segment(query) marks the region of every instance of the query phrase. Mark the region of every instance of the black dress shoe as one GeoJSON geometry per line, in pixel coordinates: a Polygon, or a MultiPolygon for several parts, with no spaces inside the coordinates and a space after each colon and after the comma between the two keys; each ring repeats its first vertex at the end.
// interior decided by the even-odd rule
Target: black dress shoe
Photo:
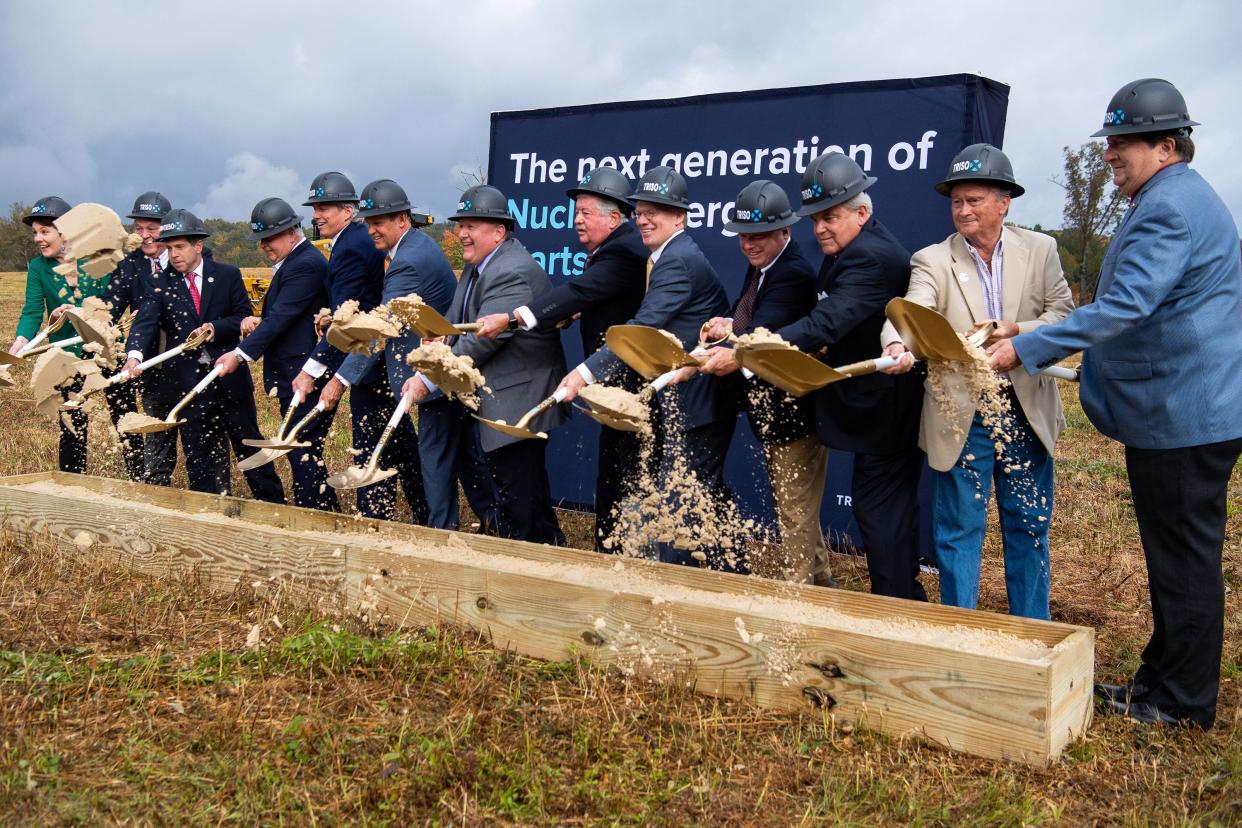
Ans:
{"type": "Polygon", "coordinates": [[[1118,685],[1099,683],[1094,685],[1094,695],[1100,700],[1128,704],[1138,694],[1133,685],[1129,683],[1118,685]]]}
{"type": "Polygon", "coordinates": [[[1155,705],[1144,702],[1132,702],[1108,700],[1100,702],[1102,710],[1122,715],[1134,721],[1151,725],[1157,724],[1175,727],[1184,727],[1199,726],[1196,722],[1189,719],[1180,719],[1161,712],[1155,705]]]}

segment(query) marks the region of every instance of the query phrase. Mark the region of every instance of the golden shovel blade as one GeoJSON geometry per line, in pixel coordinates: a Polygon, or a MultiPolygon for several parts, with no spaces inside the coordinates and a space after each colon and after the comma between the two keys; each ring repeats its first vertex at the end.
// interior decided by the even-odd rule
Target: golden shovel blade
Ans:
{"type": "Polygon", "coordinates": [[[421,301],[413,301],[411,296],[388,302],[389,311],[422,338],[453,336],[477,330],[477,323],[455,325],[434,308],[421,301]]]}
{"type": "Polygon", "coordinates": [[[638,325],[616,325],[609,328],[606,334],[606,345],[631,368],[648,380],[652,380],[673,369],[688,366],[700,366],[700,362],[685,351],[683,347],[669,335],[656,328],[638,325]]]}
{"type": "Polygon", "coordinates": [[[471,415],[480,422],[506,435],[521,439],[529,439],[533,438],[546,440],[549,435],[545,432],[536,432],[526,427],[523,427],[516,424],[509,424],[502,421],[490,420],[483,418],[476,414],[471,415]]]}
{"type": "Polygon", "coordinates": [[[329,476],[326,482],[335,489],[354,489],[359,488],[383,481],[398,473],[395,469],[372,469],[368,466],[352,466],[342,472],[329,476]]]}
{"type": "Polygon", "coordinates": [[[645,431],[645,423],[617,414],[603,407],[596,409],[589,404],[584,406],[574,402],[574,407],[605,427],[628,432],[639,433],[645,431]]]}
{"type": "Polygon", "coordinates": [[[16,382],[8,373],[8,372],[0,369],[0,387],[11,387],[15,386],[16,382]]]}
{"type": "Polygon", "coordinates": [[[310,442],[300,441],[290,441],[286,439],[277,438],[265,439],[247,438],[242,441],[243,445],[254,448],[265,449],[274,449],[288,451],[297,448],[305,448],[310,446],[310,442]]]}
{"type": "Polygon", "coordinates": [[[267,464],[288,453],[288,450],[282,449],[264,448],[245,458],[237,463],[237,469],[243,472],[255,469],[267,464]]]}
{"type": "Polygon", "coordinates": [[[834,382],[847,379],[849,375],[838,371],[808,354],[794,348],[778,346],[743,348],[735,349],[735,358],[739,364],[765,381],[796,397],[800,397],[834,382]]]}
{"type": "Polygon", "coordinates": [[[886,315],[898,331],[905,345],[917,358],[928,360],[967,362],[972,361],[962,341],[947,319],[936,311],[901,297],[896,297],[886,305],[886,315]]]}
{"type": "Polygon", "coordinates": [[[182,419],[172,421],[166,420],[161,420],[151,423],[145,423],[129,427],[123,430],[127,433],[135,433],[140,434],[155,433],[174,429],[188,421],[182,419]]]}
{"type": "Polygon", "coordinates": [[[5,351],[0,351],[0,365],[19,365],[25,362],[23,358],[16,356],[5,351]]]}

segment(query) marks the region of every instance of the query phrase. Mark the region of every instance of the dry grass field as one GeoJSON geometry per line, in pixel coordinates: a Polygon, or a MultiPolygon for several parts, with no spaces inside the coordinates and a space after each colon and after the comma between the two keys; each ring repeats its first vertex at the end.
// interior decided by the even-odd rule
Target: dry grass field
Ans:
{"type": "MultiPolygon", "coordinates": [[[[144,578],[39,544],[24,547],[0,534],[0,824],[120,823],[147,824],[598,824],[1227,825],[1242,821],[1242,474],[1234,470],[1224,564],[1228,593],[1219,723],[1209,732],[1152,729],[1101,716],[1056,767],[1040,770],[957,755],[912,739],[894,739],[836,724],[828,713],[774,714],[749,705],[697,697],[685,689],[633,681],[578,661],[541,663],[494,649],[482,638],[446,626],[407,633],[319,616],[305,606],[251,594],[211,595],[194,581],[144,578]],[[258,648],[245,645],[254,624],[262,631],[258,648]]],[[[1097,434],[1083,416],[1073,389],[1062,386],[1070,425],[1060,444],[1052,541],[1053,619],[1097,628],[1097,678],[1121,680],[1135,668],[1151,622],[1144,571],[1120,447],[1097,434]]],[[[54,469],[56,426],[33,413],[28,390],[20,384],[1,391],[0,475],[54,469]]],[[[123,477],[122,465],[104,417],[92,421],[90,474],[123,477]]],[[[1004,580],[994,531],[986,547],[981,607],[1004,612],[1004,580]]],[[[0,341],[11,342],[23,281],[22,274],[0,274],[0,341]]],[[[337,427],[327,461],[334,470],[348,463],[347,432],[337,427]]],[[[587,547],[588,521],[565,516],[572,545],[587,547]]],[[[865,570],[846,564],[843,587],[866,590],[865,570]]],[[[274,400],[259,400],[265,428],[275,428],[274,400]]]]}

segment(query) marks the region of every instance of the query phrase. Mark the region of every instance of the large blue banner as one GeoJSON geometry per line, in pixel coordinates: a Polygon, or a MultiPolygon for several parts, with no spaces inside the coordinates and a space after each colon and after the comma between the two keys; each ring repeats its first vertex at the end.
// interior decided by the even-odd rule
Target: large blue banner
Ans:
{"type": "MultiPolygon", "coordinates": [[[[614,166],[634,182],[652,166],[670,164],[687,178],[693,205],[688,218],[689,232],[715,266],[732,301],[738,294],[747,267],[734,235],[722,230],[736,194],[749,182],[763,177],[780,183],[797,205],[803,171],[814,157],[832,148],[847,153],[879,181],[870,189],[877,217],[912,251],[944,238],[952,230],[947,201],[932,190],[959,149],[982,140],[1001,147],[1009,87],[977,75],[948,76],[850,83],[492,114],[488,181],[508,194],[519,237],[557,284],[580,274],[586,258],[572,229],[573,203],[564,192],[596,165],[614,166]]],[[[589,505],[593,501],[597,424],[579,414],[551,435],[548,462],[554,496],[565,504],[589,505]]],[[[770,520],[771,504],[762,456],[746,422],[741,417],[726,469],[728,481],[744,503],[770,520]]],[[[850,455],[833,452],[823,507],[823,523],[833,541],[857,540],[849,508],[850,455]]],[[[813,260],[820,254],[807,220],[793,226],[794,235],[813,260]]],[[[570,366],[582,359],[581,337],[573,327],[563,337],[570,366]]]]}

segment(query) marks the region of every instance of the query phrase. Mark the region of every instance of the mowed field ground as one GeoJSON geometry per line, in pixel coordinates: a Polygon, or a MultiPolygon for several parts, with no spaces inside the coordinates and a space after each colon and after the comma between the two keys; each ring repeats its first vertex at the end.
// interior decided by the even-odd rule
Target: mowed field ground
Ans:
{"type": "MultiPolygon", "coordinates": [[[[828,713],[773,714],[750,705],[698,697],[683,688],[632,680],[581,662],[537,662],[494,649],[482,637],[448,627],[401,632],[352,619],[324,618],[300,603],[257,596],[244,587],[231,595],[208,594],[193,578],[172,581],[134,576],[89,558],[0,539],[0,823],[267,824],[603,824],[1228,825],[1242,820],[1242,475],[1234,470],[1224,565],[1228,591],[1219,719],[1211,732],[1143,728],[1114,717],[1100,717],[1057,766],[1042,770],[960,756],[912,739],[894,739],[836,723],[828,713]],[[246,647],[256,626],[259,646],[246,647]]],[[[1120,447],[1095,433],[1080,410],[1074,388],[1061,384],[1070,426],[1060,441],[1052,537],[1053,619],[1096,628],[1098,680],[1122,680],[1135,669],[1151,623],[1145,576],[1120,447]]],[[[55,469],[57,426],[33,413],[25,368],[17,368],[18,387],[1,389],[0,475],[55,469]]],[[[125,476],[105,417],[92,419],[90,474],[125,476]]],[[[985,546],[981,608],[1004,612],[1006,595],[995,530],[985,546]]],[[[0,274],[0,342],[10,343],[21,303],[24,274],[0,274]]],[[[338,417],[327,460],[334,471],[349,463],[347,418],[338,417]]],[[[562,518],[573,546],[588,548],[589,520],[570,514],[562,518]]],[[[867,590],[864,567],[846,562],[837,571],[846,589],[867,590]]],[[[259,398],[264,430],[275,428],[275,400],[259,398]]]]}

